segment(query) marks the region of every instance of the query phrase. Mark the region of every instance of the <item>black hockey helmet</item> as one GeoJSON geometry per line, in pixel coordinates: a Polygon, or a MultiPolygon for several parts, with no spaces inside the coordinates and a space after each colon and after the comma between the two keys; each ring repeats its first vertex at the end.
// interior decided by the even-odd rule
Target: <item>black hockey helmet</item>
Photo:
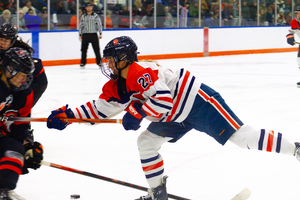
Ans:
{"type": "Polygon", "coordinates": [[[11,41],[12,46],[16,40],[18,36],[18,32],[16,27],[10,22],[5,22],[7,23],[2,24],[0,28],[0,38],[10,39],[11,41]]]}
{"type": "MultiPolygon", "coordinates": [[[[130,37],[126,36],[122,36],[113,39],[106,45],[103,51],[103,56],[106,60],[109,57],[113,57],[113,58],[115,62],[115,66],[117,66],[117,63],[121,61],[126,61],[128,62],[126,66],[121,69],[117,69],[119,70],[119,74],[120,76],[120,71],[127,67],[127,66],[135,61],[138,61],[137,53],[137,46],[135,42],[130,37]]],[[[112,79],[116,79],[118,77],[114,74],[113,74],[111,70],[106,65],[105,67],[104,62],[101,67],[102,71],[103,74],[108,77],[112,79]]]]}
{"type": "Polygon", "coordinates": [[[106,45],[104,50],[103,51],[103,56],[106,58],[111,56],[114,58],[115,62],[126,61],[136,61],[138,60],[137,55],[137,48],[136,44],[130,37],[126,36],[120,36],[122,37],[118,37],[112,40],[106,45]]]}
{"type": "Polygon", "coordinates": [[[21,90],[25,89],[29,87],[33,79],[33,75],[31,74],[35,71],[35,66],[32,58],[31,57],[30,53],[28,52],[24,49],[17,47],[12,47],[6,51],[3,57],[1,64],[1,66],[4,71],[8,71],[13,76],[10,79],[14,77],[18,72],[22,72],[26,74],[27,74],[27,79],[20,88],[12,88],[15,90],[21,90]]]}

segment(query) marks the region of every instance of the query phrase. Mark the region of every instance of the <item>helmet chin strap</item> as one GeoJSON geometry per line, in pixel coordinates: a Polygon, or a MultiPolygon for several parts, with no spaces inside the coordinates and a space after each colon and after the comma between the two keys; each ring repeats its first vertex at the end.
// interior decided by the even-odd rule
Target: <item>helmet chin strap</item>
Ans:
{"type": "MultiPolygon", "coordinates": [[[[115,80],[119,77],[121,77],[121,71],[130,65],[130,61],[129,63],[128,61],[124,67],[120,69],[121,68],[117,68],[118,72],[118,75],[114,74],[111,74],[110,77],[114,80],[115,80]]],[[[115,66],[117,66],[117,62],[115,62],[115,66]]]]}

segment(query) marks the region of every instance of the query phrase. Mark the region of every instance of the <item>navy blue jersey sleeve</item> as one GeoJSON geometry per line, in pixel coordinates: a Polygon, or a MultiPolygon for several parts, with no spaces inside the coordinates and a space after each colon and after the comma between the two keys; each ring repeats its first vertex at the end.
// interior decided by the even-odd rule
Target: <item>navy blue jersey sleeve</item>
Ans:
{"type": "Polygon", "coordinates": [[[34,97],[33,102],[33,106],[35,105],[42,95],[46,89],[48,84],[48,82],[46,74],[41,60],[37,58],[33,58],[35,65],[35,70],[33,74],[34,79],[33,80],[31,84],[31,88],[33,91],[34,97]]]}

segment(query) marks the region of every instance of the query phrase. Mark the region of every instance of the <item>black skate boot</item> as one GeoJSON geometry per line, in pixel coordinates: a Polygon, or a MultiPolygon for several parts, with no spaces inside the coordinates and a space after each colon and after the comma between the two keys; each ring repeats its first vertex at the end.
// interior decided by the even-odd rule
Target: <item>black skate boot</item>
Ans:
{"type": "Polygon", "coordinates": [[[0,200],[25,200],[25,199],[18,195],[12,190],[4,189],[0,189],[0,200]]]}
{"type": "Polygon", "coordinates": [[[297,82],[297,87],[300,88],[300,82],[297,82]]]}
{"type": "Polygon", "coordinates": [[[294,155],[300,162],[300,143],[299,142],[295,142],[295,150],[294,155]]]}
{"type": "Polygon", "coordinates": [[[158,186],[154,188],[149,188],[148,190],[148,194],[147,196],[143,196],[135,200],[168,200],[168,196],[166,188],[166,180],[168,177],[169,176],[164,176],[162,179],[162,183],[158,186]]]}

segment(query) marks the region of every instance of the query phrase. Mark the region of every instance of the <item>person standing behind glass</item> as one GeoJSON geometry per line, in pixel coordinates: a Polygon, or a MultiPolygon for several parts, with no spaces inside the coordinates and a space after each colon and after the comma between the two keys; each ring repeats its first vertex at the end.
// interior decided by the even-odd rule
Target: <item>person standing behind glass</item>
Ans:
{"type": "Polygon", "coordinates": [[[102,40],[102,25],[100,17],[95,13],[93,11],[93,6],[92,4],[88,2],[85,6],[86,12],[81,17],[79,27],[79,39],[82,43],[81,44],[81,53],[82,51],[81,58],[81,62],[80,66],[82,69],[86,65],[86,61],[87,51],[89,43],[92,43],[92,46],[96,56],[96,62],[99,66],[100,68],[101,63],[101,59],[99,42],[98,38],[102,40]],[[99,36],[98,37],[97,32],[99,32],[99,36]]]}
{"type": "MultiPolygon", "coordinates": [[[[28,28],[27,30],[25,20],[24,18],[24,14],[23,10],[20,9],[19,12],[19,31],[28,31],[28,28]]],[[[12,18],[11,22],[15,25],[17,26],[17,17],[15,14],[12,18]]]]}

